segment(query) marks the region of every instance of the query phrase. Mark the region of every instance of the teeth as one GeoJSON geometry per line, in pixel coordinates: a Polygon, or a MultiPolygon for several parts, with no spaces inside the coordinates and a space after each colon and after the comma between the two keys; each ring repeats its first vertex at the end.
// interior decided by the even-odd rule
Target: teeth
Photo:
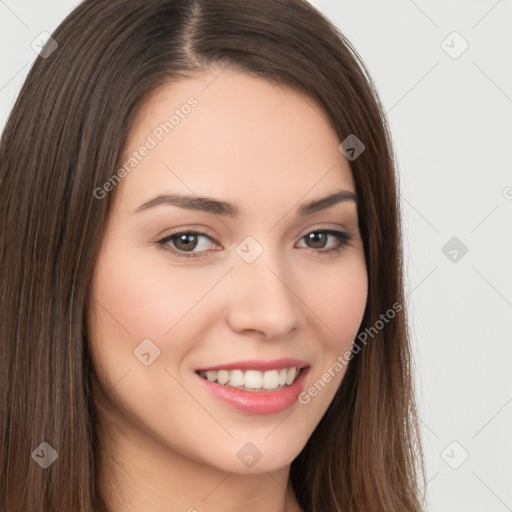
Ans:
{"type": "Polygon", "coordinates": [[[291,368],[290,371],[287,372],[286,383],[288,385],[290,385],[294,380],[296,376],[297,371],[296,368],[291,368]]]}
{"type": "Polygon", "coordinates": [[[262,385],[263,389],[274,389],[278,387],[278,379],[279,375],[277,370],[271,370],[273,371],[268,371],[263,374],[263,379],[262,377],[263,382],[262,385]]]}
{"type": "Polygon", "coordinates": [[[242,371],[240,370],[233,370],[230,372],[229,382],[231,386],[236,387],[240,386],[244,386],[244,375],[242,371]]]}
{"type": "Polygon", "coordinates": [[[244,375],[244,381],[245,387],[252,388],[261,388],[262,386],[263,377],[262,372],[254,370],[247,370],[244,375]]]}
{"type": "Polygon", "coordinates": [[[286,385],[291,385],[295,380],[300,372],[298,368],[293,367],[276,370],[272,370],[263,372],[256,370],[247,370],[243,371],[238,369],[229,371],[227,370],[219,370],[199,371],[200,375],[211,382],[215,382],[219,384],[246,390],[274,390],[283,388],[286,385]]]}
{"type": "Polygon", "coordinates": [[[217,373],[217,379],[218,383],[223,385],[227,383],[229,379],[229,372],[225,370],[219,370],[217,373]]]}

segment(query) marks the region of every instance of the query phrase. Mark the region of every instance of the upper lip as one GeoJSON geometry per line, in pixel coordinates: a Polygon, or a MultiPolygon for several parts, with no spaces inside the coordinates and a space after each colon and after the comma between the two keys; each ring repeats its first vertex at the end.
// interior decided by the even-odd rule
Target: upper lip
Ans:
{"type": "Polygon", "coordinates": [[[207,367],[200,367],[197,371],[201,370],[205,371],[222,369],[226,370],[243,369],[252,369],[262,371],[295,367],[301,369],[310,365],[306,361],[293,358],[280,358],[282,359],[266,360],[258,360],[254,359],[250,360],[237,361],[229,363],[222,363],[207,367]]]}

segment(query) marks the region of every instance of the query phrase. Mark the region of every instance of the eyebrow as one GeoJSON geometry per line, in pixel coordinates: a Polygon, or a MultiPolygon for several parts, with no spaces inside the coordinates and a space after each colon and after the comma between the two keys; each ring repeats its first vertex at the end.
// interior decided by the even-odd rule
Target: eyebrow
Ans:
{"type": "MultiPolygon", "coordinates": [[[[181,208],[234,218],[239,218],[240,214],[239,208],[233,204],[212,198],[193,195],[175,194],[161,194],[147,201],[138,207],[134,213],[146,210],[161,205],[173,205],[181,208]]],[[[346,190],[339,190],[331,195],[299,205],[296,211],[297,215],[302,216],[310,215],[319,211],[324,210],[336,204],[348,201],[354,201],[357,205],[357,197],[353,192],[346,190]]]]}

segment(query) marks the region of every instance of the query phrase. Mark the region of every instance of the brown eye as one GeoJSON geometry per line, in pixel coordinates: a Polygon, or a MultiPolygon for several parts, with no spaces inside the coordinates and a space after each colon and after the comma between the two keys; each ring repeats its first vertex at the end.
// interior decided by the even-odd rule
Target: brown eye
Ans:
{"type": "Polygon", "coordinates": [[[215,244],[211,237],[204,232],[188,231],[184,231],[172,234],[159,241],[158,240],[158,245],[180,257],[201,257],[197,254],[200,253],[207,252],[208,245],[215,244]],[[200,240],[205,238],[211,242],[211,244],[206,243],[201,243],[200,240]],[[197,251],[193,250],[199,246],[203,250],[197,251]]]}
{"type": "Polygon", "coordinates": [[[310,248],[319,249],[323,249],[327,242],[329,235],[323,232],[314,232],[305,236],[305,238],[310,245],[310,248]]]}
{"type": "Polygon", "coordinates": [[[173,242],[174,246],[180,250],[185,250],[185,251],[193,249],[197,244],[197,235],[193,234],[181,234],[179,235],[175,235],[173,242]]]}
{"type": "Polygon", "coordinates": [[[307,234],[302,238],[306,241],[308,248],[315,249],[322,253],[329,253],[333,251],[341,250],[345,246],[349,245],[350,240],[353,238],[350,234],[342,231],[330,230],[317,230],[307,234]],[[329,237],[334,237],[336,241],[335,247],[325,249],[329,237]]]}

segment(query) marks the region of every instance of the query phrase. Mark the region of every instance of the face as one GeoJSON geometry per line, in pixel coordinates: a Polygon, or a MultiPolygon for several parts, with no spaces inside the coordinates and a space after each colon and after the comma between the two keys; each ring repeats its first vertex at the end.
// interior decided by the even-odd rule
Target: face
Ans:
{"type": "Polygon", "coordinates": [[[309,98],[260,78],[226,70],[221,73],[206,73],[162,87],[143,104],[132,125],[121,164],[128,163],[115,190],[115,200],[95,269],[88,323],[88,340],[93,364],[109,406],[102,411],[103,421],[120,436],[134,440],[159,456],[175,456],[230,472],[243,473],[271,471],[286,466],[299,454],[333,399],[346,370],[334,364],[351,346],[360,326],[367,299],[367,273],[355,202],[347,196],[356,192],[349,164],[338,148],[341,141],[318,106],[309,98]],[[184,208],[163,195],[203,196],[232,205],[232,216],[225,207],[203,201],[201,209],[184,208]],[[328,207],[299,212],[301,206],[344,190],[346,194],[328,207]],[[217,382],[228,378],[248,391],[217,382]],[[292,366],[301,369],[294,381],[292,366]]]}

